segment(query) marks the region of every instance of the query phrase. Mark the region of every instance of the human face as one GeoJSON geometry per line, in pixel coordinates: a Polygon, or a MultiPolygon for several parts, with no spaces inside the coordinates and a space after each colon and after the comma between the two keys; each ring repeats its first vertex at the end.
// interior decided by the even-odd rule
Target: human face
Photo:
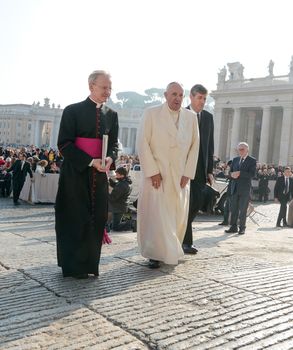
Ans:
{"type": "Polygon", "coordinates": [[[111,94],[112,87],[112,83],[109,77],[110,76],[103,75],[99,75],[94,82],[89,84],[90,93],[90,97],[96,102],[99,103],[103,103],[107,101],[111,94]]]}
{"type": "Polygon", "coordinates": [[[116,178],[117,180],[125,178],[124,177],[124,175],[118,173],[118,172],[114,173],[116,174],[116,178]]]}
{"type": "Polygon", "coordinates": [[[168,89],[164,94],[165,97],[168,105],[171,110],[175,111],[179,111],[179,110],[181,107],[183,101],[184,95],[183,89],[179,84],[175,83],[173,84],[171,84],[168,89]]]}
{"type": "Polygon", "coordinates": [[[286,169],[284,172],[284,175],[287,177],[291,177],[291,170],[290,169],[286,169]]]}
{"type": "Polygon", "coordinates": [[[240,157],[243,158],[247,156],[248,152],[248,148],[244,145],[240,145],[239,147],[238,145],[238,152],[240,157]]]}
{"type": "Polygon", "coordinates": [[[194,111],[198,113],[202,111],[206,102],[207,96],[207,94],[196,93],[194,96],[191,94],[190,93],[191,106],[194,111]]]}

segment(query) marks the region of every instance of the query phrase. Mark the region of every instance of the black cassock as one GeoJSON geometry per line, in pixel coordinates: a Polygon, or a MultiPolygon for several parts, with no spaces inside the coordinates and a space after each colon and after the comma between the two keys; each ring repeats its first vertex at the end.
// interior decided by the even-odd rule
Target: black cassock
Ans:
{"type": "Polygon", "coordinates": [[[118,146],[118,114],[104,105],[97,114],[96,104],[88,97],[85,101],[67,106],[63,111],[58,138],[58,147],[64,158],[60,173],[59,185],[56,200],[55,213],[56,223],[57,255],[58,265],[62,268],[64,277],[87,273],[98,275],[98,268],[105,224],[107,220],[108,204],[107,200],[108,194],[108,183],[106,174],[97,171],[92,167],[88,167],[93,158],[75,146],[75,137],[90,138],[102,138],[103,134],[108,134],[108,147],[107,156],[112,157],[113,161],[117,158],[118,146]]]}

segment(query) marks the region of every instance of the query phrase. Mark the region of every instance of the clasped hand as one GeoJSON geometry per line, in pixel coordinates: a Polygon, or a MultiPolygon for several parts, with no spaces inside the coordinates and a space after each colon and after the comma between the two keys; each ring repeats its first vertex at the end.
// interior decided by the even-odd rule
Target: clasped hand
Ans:
{"type": "Polygon", "coordinates": [[[102,166],[102,159],[94,159],[92,165],[97,171],[102,172],[108,172],[113,161],[111,157],[107,157],[105,160],[105,167],[102,166]]]}
{"type": "Polygon", "coordinates": [[[231,174],[230,174],[233,179],[237,179],[240,175],[240,171],[233,171],[235,172],[231,172],[231,174]]]}

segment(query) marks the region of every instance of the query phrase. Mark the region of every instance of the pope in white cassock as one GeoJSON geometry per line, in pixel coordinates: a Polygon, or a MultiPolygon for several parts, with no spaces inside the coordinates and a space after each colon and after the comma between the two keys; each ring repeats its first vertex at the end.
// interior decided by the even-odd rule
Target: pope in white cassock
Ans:
{"type": "Polygon", "coordinates": [[[183,258],[184,254],[182,247],[187,221],[189,204],[190,179],[194,179],[197,162],[199,146],[199,135],[197,118],[191,111],[181,107],[184,96],[184,90],[178,82],[171,82],[165,92],[166,103],[145,110],[137,137],[137,146],[142,172],[142,179],[138,202],[138,219],[137,223],[138,243],[142,256],[149,259],[149,268],[158,268],[161,262],[168,264],[178,264],[179,259],[183,258]]]}

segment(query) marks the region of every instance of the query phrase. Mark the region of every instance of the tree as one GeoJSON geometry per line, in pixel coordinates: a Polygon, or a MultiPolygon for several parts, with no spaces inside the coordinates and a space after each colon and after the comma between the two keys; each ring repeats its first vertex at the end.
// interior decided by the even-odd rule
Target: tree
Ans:
{"type": "Polygon", "coordinates": [[[149,100],[150,102],[150,97],[145,95],[142,95],[136,92],[132,91],[127,91],[123,92],[118,92],[116,95],[117,99],[122,103],[122,108],[144,108],[146,104],[149,100]]]}
{"type": "Polygon", "coordinates": [[[158,104],[163,102],[164,100],[164,93],[165,89],[157,88],[150,88],[145,90],[146,95],[149,96],[151,105],[152,104],[158,104]]]}

